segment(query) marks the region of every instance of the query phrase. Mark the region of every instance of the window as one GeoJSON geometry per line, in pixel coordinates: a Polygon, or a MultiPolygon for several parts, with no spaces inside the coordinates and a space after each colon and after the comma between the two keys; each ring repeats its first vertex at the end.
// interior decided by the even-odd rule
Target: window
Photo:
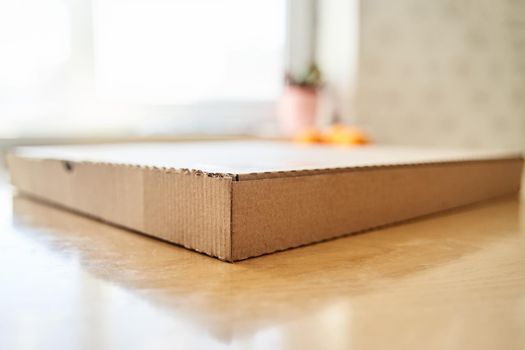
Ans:
{"type": "Polygon", "coordinates": [[[226,132],[243,132],[236,125],[274,117],[275,103],[281,89],[284,72],[287,29],[287,1],[283,0],[7,0],[0,4],[0,33],[4,33],[0,42],[0,114],[2,118],[0,137],[69,135],[73,134],[157,132],[202,131],[203,125],[214,130],[226,126],[226,132]]]}
{"type": "Polygon", "coordinates": [[[285,0],[96,0],[94,4],[94,47],[96,88],[98,97],[125,102],[152,104],[180,104],[219,101],[270,101],[276,99],[281,89],[283,72],[285,39],[285,0]]]}

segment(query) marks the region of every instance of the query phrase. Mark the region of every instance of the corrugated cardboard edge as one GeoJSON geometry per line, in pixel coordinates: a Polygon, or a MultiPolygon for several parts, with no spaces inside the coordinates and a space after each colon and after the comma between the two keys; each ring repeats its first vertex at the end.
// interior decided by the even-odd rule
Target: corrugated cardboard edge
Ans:
{"type": "Polygon", "coordinates": [[[182,169],[172,169],[90,162],[75,162],[53,159],[25,158],[10,152],[7,157],[12,183],[21,192],[45,201],[65,207],[92,217],[147,234],[226,261],[231,261],[231,184],[234,177],[230,174],[218,174],[182,169]]]}
{"type": "Polygon", "coordinates": [[[368,165],[364,165],[345,167],[340,167],[322,168],[298,170],[292,170],[270,171],[245,173],[236,175],[236,179],[240,181],[289,177],[310,176],[315,175],[326,174],[343,173],[357,171],[366,171],[372,169],[379,169],[401,167],[437,166],[445,164],[453,164],[457,165],[466,164],[470,164],[474,162],[496,162],[518,160],[523,160],[523,154],[515,152],[507,152],[499,156],[491,158],[472,159],[470,158],[456,158],[450,159],[444,158],[443,160],[426,162],[421,161],[406,163],[388,164],[368,165]]]}
{"type": "Polygon", "coordinates": [[[370,229],[516,192],[520,189],[523,158],[519,155],[517,158],[367,167],[323,172],[300,172],[293,176],[288,172],[284,177],[273,174],[252,174],[232,183],[232,260],[240,260],[370,229]]]}

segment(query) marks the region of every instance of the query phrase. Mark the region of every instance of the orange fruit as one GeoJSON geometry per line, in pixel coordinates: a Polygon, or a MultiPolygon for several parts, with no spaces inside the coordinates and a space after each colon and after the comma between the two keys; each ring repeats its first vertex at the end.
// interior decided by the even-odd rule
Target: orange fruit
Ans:
{"type": "Polygon", "coordinates": [[[294,140],[295,142],[304,143],[317,143],[321,142],[321,134],[318,129],[313,128],[309,128],[311,129],[305,129],[301,131],[294,136],[294,140]]]}
{"type": "Polygon", "coordinates": [[[323,141],[331,144],[342,145],[359,145],[368,143],[368,140],[365,134],[360,130],[356,128],[339,124],[335,124],[328,129],[322,136],[323,141]]]}

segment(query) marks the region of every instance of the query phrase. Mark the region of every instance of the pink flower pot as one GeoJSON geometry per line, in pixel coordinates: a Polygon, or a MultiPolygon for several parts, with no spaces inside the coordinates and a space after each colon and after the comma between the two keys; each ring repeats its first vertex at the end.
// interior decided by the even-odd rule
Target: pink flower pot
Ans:
{"type": "Polygon", "coordinates": [[[280,129],[283,134],[289,136],[296,134],[302,130],[315,127],[317,119],[318,99],[318,94],[317,89],[290,85],[284,89],[279,105],[278,116],[280,129]]]}

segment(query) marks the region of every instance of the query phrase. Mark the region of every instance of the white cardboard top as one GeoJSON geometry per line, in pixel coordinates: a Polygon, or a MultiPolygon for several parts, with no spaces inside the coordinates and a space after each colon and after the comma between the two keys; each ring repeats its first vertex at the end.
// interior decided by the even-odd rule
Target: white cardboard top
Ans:
{"type": "Polygon", "coordinates": [[[399,165],[443,162],[516,158],[522,156],[518,152],[477,150],[431,149],[372,145],[368,146],[349,147],[326,145],[305,145],[279,141],[209,141],[203,142],[139,143],[87,145],[45,146],[18,147],[15,152],[21,156],[33,158],[66,160],[77,162],[87,161],[178,169],[189,169],[212,173],[245,174],[284,171],[292,171],[357,167],[399,165]]]}

